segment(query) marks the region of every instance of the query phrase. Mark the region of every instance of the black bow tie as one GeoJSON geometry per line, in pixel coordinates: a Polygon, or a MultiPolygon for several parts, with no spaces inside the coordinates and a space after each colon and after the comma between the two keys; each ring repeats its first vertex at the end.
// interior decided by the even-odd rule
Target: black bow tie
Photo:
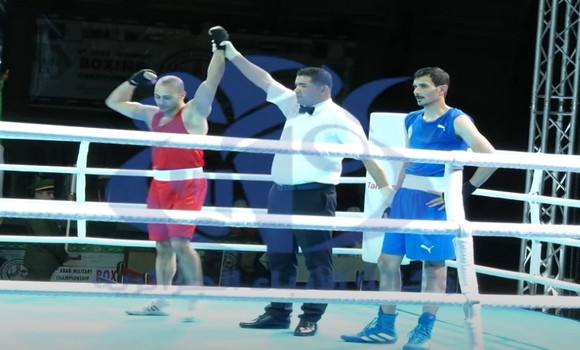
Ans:
{"type": "Polygon", "coordinates": [[[308,114],[312,115],[315,109],[315,107],[311,106],[306,106],[300,105],[299,112],[300,114],[304,113],[308,113],[308,114]]]}

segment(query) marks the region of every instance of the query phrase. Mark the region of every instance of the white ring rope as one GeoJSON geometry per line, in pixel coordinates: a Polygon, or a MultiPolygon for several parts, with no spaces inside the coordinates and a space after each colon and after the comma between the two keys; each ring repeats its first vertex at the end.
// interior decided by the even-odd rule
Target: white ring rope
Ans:
{"type": "Polygon", "coordinates": [[[335,156],[349,158],[374,159],[423,162],[430,163],[449,164],[460,167],[467,166],[499,167],[517,169],[549,169],[555,171],[580,172],[580,156],[506,151],[499,151],[494,154],[487,154],[459,151],[442,151],[422,150],[392,147],[381,147],[371,146],[367,149],[359,149],[350,145],[327,143],[297,143],[274,140],[179,134],[125,130],[93,128],[7,122],[0,122],[0,139],[24,139],[78,142],[85,141],[100,143],[187,148],[200,148],[219,151],[240,151],[252,153],[269,153],[318,155],[335,156]]]}
{"type": "MultiPolygon", "coordinates": [[[[475,266],[476,273],[477,272],[494,276],[523,281],[542,284],[544,285],[580,293],[580,285],[575,283],[562,281],[536,275],[532,275],[527,273],[517,272],[484,266],[475,266]]],[[[449,260],[445,262],[448,267],[459,268],[457,262],[449,260]]]]}
{"type": "Polygon", "coordinates": [[[224,227],[244,227],[259,228],[263,227],[283,229],[295,228],[300,229],[319,230],[328,229],[336,231],[396,231],[404,233],[437,234],[458,235],[462,226],[469,227],[474,236],[533,238],[545,236],[553,238],[580,238],[580,225],[550,225],[515,223],[466,222],[391,219],[356,217],[324,217],[305,215],[288,215],[257,213],[247,213],[244,209],[232,208],[205,207],[202,211],[148,209],[143,205],[120,203],[86,202],[81,205],[70,201],[53,201],[47,202],[35,201],[32,207],[31,200],[3,198],[0,202],[0,211],[4,217],[59,219],[138,223],[157,223],[170,224],[174,223],[224,227]]]}
{"type": "MultiPolygon", "coordinates": [[[[63,174],[72,174],[83,173],[87,175],[101,175],[110,176],[153,177],[155,173],[151,170],[131,169],[92,168],[88,166],[85,171],[79,171],[77,167],[67,166],[51,166],[35,165],[13,164],[0,164],[0,170],[7,171],[32,172],[54,173],[63,174]]],[[[271,175],[267,174],[237,173],[220,173],[204,172],[204,175],[211,180],[233,180],[256,181],[271,181],[271,175]]],[[[341,177],[339,182],[343,183],[356,184],[365,183],[366,178],[362,177],[341,177]]]]}
{"type": "Polygon", "coordinates": [[[500,295],[480,295],[478,301],[468,301],[464,295],[460,294],[426,293],[411,293],[372,291],[357,292],[340,290],[271,289],[267,288],[228,287],[167,286],[126,284],[104,284],[75,282],[72,289],[69,283],[52,283],[25,281],[8,281],[0,280],[0,294],[49,295],[74,296],[85,297],[89,296],[106,297],[157,298],[166,297],[178,299],[196,299],[283,302],[302,302],[375,305],[393,303],[419,305],[427,303],[445,306],[462,306],[467,303],[479,303],[486,306],[495,307],[513,307],[536,308],[539,304],[555,308],[580,308],[578,304],[578,297],[570,296],[522,296],[500,295]]]}
{"type": "MultiPolygon", "coordinates": [[[[499,151],[493,155],[459,151],[445,152],[374,146],[359,150],[351,145],[294,143],[267,140],[156,133],[136,131],[0,122],[0,138],[24,139],[81,142],[76,167],[44,167],[25,165],[1,165],[0,170],[57,172],[77,175],[77,193],[83,193],[76,202],[60,201],[47,202],[0,198],[0,212],[3,217],[39,218],[76,220],[83,224],[86,220],[141,223],[190,223],[198,225],[229,227],[257,227],[315,229],[342,231],[395,231],[409,233],[455,235],[458,275],[463,294],[444,294],[424,293],[328,291],[286,289],[162,286],[93,284],[75,283],[73,291],[67,283],[45,283],[0,281],[0,294],[58,294],[92,296],[160,297],[252,300],[289,302],[296,301],[325,303],[462,305],[466,314],[466,325],[472,349],[483,349],[480,306],[523,307],[580,308],[577,296],[527,296],[479,295],[475,274],[478,268],[473,261],[473,236],[494,236],[565,240],[580,238],[580,227],[569,225],[555,225],[469,222],[465,220],[461,203],[460,185],[462,181],[459,170],[466,166],[499,167],[517,169],[548,169],[553,171],[580,172],[580,157],[499,151]],[[276,153],[336,156],[348,158],[408,161],[445,164],[449,181],[445,192],[450,221],[402,220],[348,216],[324,217],[293,215],[276,215],[255,211],[204,207],[201,211],[155,210],[125,203],[107,203],[87,202],[84,197],[86,175],[152,176],[152,171],[93,168],[86,167],[90,142],[190,148],[211,150],[262,153],[276,153]]],[[[107,242],[107,240],[90,238],[81,229],[77,237],[40,237],[0,236],[0,241],[24,241],[40,239],[44,242],[107,242]]],[[[504,192],[496,195],[535,203],[556,200],[530,194],[524,195],[504,192]]],[[[269,175],[218,174],[229,179],[264,181],[269,179],[269,175]]],[[[578,285],[557,282],[558,287],[579,291],[578,285]]],[[[550,282],[539,276],[527,276],[538,283],[550,282]]],[[[505,277],[518,279],[525,277],[506,273],[505,277]]],[[[486,190],[477,190],[477,194],[486,195],[486,190]]],[[[579,206],[577,201],[569,201],[572,206],[579,206]]],[[[360,183],[361,179],[357,178],[350,183],[360,183]]],[[[220,249],[227,249],[228,245],[220,245],[220,249]]]]}

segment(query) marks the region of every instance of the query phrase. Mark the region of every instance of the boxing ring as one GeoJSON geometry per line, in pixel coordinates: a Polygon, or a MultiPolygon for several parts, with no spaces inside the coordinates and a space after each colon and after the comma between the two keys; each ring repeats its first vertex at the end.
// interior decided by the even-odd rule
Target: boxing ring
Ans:
{"type": "MultiPolygon", "coordinates": [[[[580,285],[539,276],[474,265],[473,236],[480,236],[534,239],[579,247],[580,228],[572,225],[551,225],[512,223],[474,222],[465,220],[461,192],[463,166],[471,166],[580,172],[580,157],[501,151],[493,155],[464,152],[440,152],[387,147],[375,141],[369,149],[332,144],[289,144],[280,141],[155,133],[133,131],[0,122],[0,138],[63,141],[80,143],[77,164],[73,167],[14,164],[0,164],[0,170],[9,171],[75,174],[77,197],[75,201],[39,201],[5,198],[0,199],[1,217],[62,219],[77,221],[77,237],[52,237],[1,235],[0,242],[22,242],[74,243],[134,247],[153,247],[154,242],[86,237],[86,221],[134,223],[189,223],[208,226],[232,227],[324,229],[366,232],[362,248],[335,248],[334,253],[358,255],[370,262],[375,254],[368,241],[374,239],[374,233],[394,230],[411,233],[455,235],[457,259],[447,264],[457,270],[461,294],[409,293],[341,290],[321,291],[316,290],[227,287],[161,286],[130,284],[0,281],[0,343],[16,349],[82,347],[88,349],[166,348],[185,349],[200,345],[221,349],[241,347],[291,349],[306,342],[311,349],[366,348],[380,346],[375,344],[347,344],[339,339],[340,334],[358,332],[376,313],[377,304],[400,303],[397,328],[400,333],[400,345],[406,341],[405,333],[413,328],[422,303],[442,305],[433,334],[433,349],[571,349],[576,342],[573,335],[580,331],[580,323],[528,309],[548,308],[580,309],[578,296],[534,296],[481,294],[478,289],[477,272],[542,284],[576,293],[580,293],[580,285]],[[87,167],[87,157],[91,143],[178,147],[237,152],[325,154],[331,156],[374,158],[384,162],[416,161],[445,164],[447,183],[445,194],[449,220],[444,222],[383,219],[381,208],[365,213],[337,213],[337,217],[267,215],[264,209],[205,207],[199,212],[175,210],[151,210],[140,204],[91,202],[85,199],[86,175],[129,176],[154,176],[151,170],[93,168],[87,167]],[[323,302],[331,304],[320,323],[319,334],[312,338],[293,337],[289,330],[240,330],[236,323],[259,315],[266,303],[271,301],[288,302],[323,302]],[[127,317],[122,310],[154,297],[168,297],[178,315],[181,305],[194,298],[199,300],[197,323],[181,324],[176,317],[127,317]]],[[[554,201],[534,194],[517,194],[478,189],[475,194],[534,203],[554,201]]],[[[264,251],[264,246],[239,244],[193,243],[195,249],[264,251]]],[[[270,181],[267,175],[207,173],[208,180],[241,180],[270,181]]],[[[366,183],[366,178],[342,178],[341,183],[366,183]]],[[[579,206],[578,201],[568,200],[565,205],[579,206]]]]}

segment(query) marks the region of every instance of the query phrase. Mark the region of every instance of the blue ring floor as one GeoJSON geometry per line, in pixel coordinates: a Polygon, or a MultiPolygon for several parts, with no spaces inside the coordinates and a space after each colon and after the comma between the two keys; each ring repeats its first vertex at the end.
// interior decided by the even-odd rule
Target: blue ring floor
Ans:
{"type": "MultiPolygon", "coordinates": [[[[296,337],[291,333],[298,322],[297,316],[300,312],[300,304],[295,303],[291,327],[287,330],[259,330],[238,328],[238,322],[251,320],[263,313],[264,302],[250,302],[199,300],[194,311],[195,322],[185,323],[181,319],[186,313],[188,302],[183,299],[170,299],[169,316],[127,316],[124,311],[130,309],[138,309],[149,301],[141,298],[121,297],[98,297],[1,294],[0,299],[0,345],[2,349],[89,350],[169,349],[174,350],[189,349],[274,349],[278,350],[317,349],[401,349],[407,339],[406,335],[415,326],[421,307],[417,305],[400,305],[398,309],[397,329],[399,334],[399,341],[392,345],[345,343],[339,335],[357,333],[376,316],[377,307],[367,305],[331,304],[319,324],[319,333],[313,337],[296,337]]],[[[556,350],[579,349],[580,322],[527,309],[482,307],[485,350],[518,349],[543,349],[556,350]]],[[[461,307],[441,307],[437,322],[433,331],[432,350],[455,350],[470,349],[468,338],[463,322],[464,316],[461,307]]]]}

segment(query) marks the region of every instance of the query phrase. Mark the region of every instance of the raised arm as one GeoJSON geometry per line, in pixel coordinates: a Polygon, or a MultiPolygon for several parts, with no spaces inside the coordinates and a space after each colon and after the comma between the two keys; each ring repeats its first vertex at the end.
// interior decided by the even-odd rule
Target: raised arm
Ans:
{"type": "Polygon", "coordinates": [[[223,41],[222,44],[225,48],[225,55],[228,60],[234,64],[245,77],[261,89],[267,92],[268,88],[275,81],[268,72],[246,59],[241,53],[236,50],[230,41],[223,41]]]}
{"type": "Polygon", "coordinates": [[[209,29],[208,33],[212,39],[213,54],[208,66],[206,79],[200,85],[197,89],[192,100],[188,101],[183,110],[182,115],[184,124],[188,131],[193,134],[207,134],[208,130],[208,125],[207,118],[211,112],[212,106],[218,86],[223,76],[225,68],[225,58],[223,49],[218,50],[215,41],[221,42],[229,36],[227,32],[222,26],[217,26],[209,29]]]}
{"type": "Polygon", "coordinates": [[[130,118],[145,121],[150,128],[152,118],[157,109],[156,107],[144,105],[140,103],[131,101],[135,90],[138,85],[142,84],[155,82],[157,76],[154,71],[148,69],[144,69],[135,73],[126,81],[122,83],[116,88],[111,93],[105,100],[105,104],[110,108],[125,116],[130,118]]]}
{"type": "MultiPolygon", "coordinates": [[[[197,116],[203,118],[207,118],[211,112],[211,108],[216,92],[225,70],[225,59],[223,50],[215,50],[209,64],[206,78],[200,85],[195,93],[193,100],[189,101],[188,104],[193,104],[192,112],[197,116]]],[[[184,116],[187,121],[189,117],[186,113],[184,116]]]]}

